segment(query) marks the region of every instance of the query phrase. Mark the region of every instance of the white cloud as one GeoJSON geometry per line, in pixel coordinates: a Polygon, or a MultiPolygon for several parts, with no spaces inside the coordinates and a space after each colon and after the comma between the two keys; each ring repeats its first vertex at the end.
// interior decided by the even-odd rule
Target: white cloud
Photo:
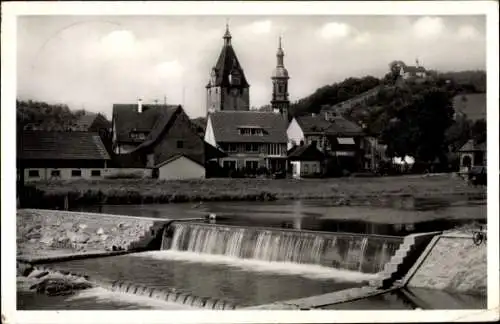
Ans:
{"type": "Polygon", "coordinates": [[[182,74],[184,70],[183,66],[176,60],[171,60],[173,61],[165,61],[161,63],[156,66],[156,72],[157,70],[159,76],[163,78],[176,78],[182,75],[182,74]]]}
{"type": "Polygon", "coordinates": [[[418,19],[413,25],[413,31],[415,35],[420,38],[431,38],[439,36],[445,29],[445,25],[442,19],[438,17],[430,17],[426,16],[418,19]]]}
{"type": "Polygon", "coordinates": [[[342,38],[346,37],[351,33],[351,29],[352,29],[349,25],[342,23],[335,22],[331,22],[326,24],[319,30],[319,35],[324,38],[327,39],[342,38]]]}
{"type": "Polygon", "coordinates": [[[479,34],[476,28],[470,25],[464,25],[460,27],[458,31],[458,37],[462,39],[476,39],[479,34]]]}
{"type": "Polygon", "coordinates": [[[100,42],[101,48],[104,52],[106,54],[114,56],[119,55],[127,55],[134,54],[136,50],[136,40],[134,35],[132,32],[125,30],[118,30],[110,33],[103,37],[100,42]]]}

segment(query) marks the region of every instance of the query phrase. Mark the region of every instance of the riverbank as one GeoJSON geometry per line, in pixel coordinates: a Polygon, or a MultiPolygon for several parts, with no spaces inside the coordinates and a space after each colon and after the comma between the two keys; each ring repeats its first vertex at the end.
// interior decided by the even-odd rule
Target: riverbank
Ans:
{"type": "Polygon", "coordinates": [[[145,247],[156,239],[166,221],[157,219],[129,217],[125,216],[87,213],[57,211],[53,210],[18,210],[16,226],[17,230],[16,236],[17,240],[17,256],[22,259],[53,258],[64,256],[69,254],[94,253],[112,251],[130,250],[145,247]]]}
{"type": "Polygon", "coordinates": [[[340,205],[364,205],[378,202],[393,197],[457,197],[467,199],[486,199],[486,188],[469,186],[463,179],[450,174],[432,176],[420,175],[390,177],[362,178],[309,179],[305,180],[285,179],[274,180],[266,179],[216,179],[173,181],[161,181],[150,179],[121,179],[92,181],[48,182],[33,184],[39,192],[30,200],[40,208],[63,208],[67,205],[118,204],[144,204],[219,201],[265,201],[297,199],[329,199],[340,205]]]}

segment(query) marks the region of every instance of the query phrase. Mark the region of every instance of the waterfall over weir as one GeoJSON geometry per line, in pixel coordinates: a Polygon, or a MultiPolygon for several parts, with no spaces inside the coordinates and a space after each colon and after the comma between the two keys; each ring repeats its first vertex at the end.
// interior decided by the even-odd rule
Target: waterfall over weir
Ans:
{"type": "Polygon", "coordinates": [[[278,229],[205,224],[201,223],[174,223],[164,230],[162,245],[162,250],[188,251],[198,253],[218,255],[244,259],[252,259],[273,262],[289,262],[303,264],[312,264],[367,273],[376,273],[382,270],[384,266],[397,250],[403,239],[399,237],[355,234],[305,231],[286,229],[278,229]]]}

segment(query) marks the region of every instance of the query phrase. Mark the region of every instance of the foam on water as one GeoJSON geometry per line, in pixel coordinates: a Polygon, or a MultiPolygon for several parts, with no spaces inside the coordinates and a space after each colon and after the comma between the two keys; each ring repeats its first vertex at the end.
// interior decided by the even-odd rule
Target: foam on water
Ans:
{"type": "Polygon", "coordinates": [[[315,279],[335,279],[339,281],[358,282],[365,281],[377,278],[378,274],[363,273],[355,271],[343,270],[318,265],[293,263],[289,262],[272,262],[253,259],[243,259],[221,255],[203,254],[191,252],[168,250],[146,252],[130,254],[130,256],[151,258],[159,260],[178,261],[194,263],[203,263],[220,264],[246,271],[268,272],[286,275],[295,275],[315,279]]]}
{"type": "Polygon", "coordinates": [[[79,292],[72,296],[68,297],[68,301],[75,301],[83,299],[94,299],[98,302],[105,302],[116,301],[131,304],[150,307],[150,308],[168,310],[199,310],[199,308],[189,307],[191,306],[173,303],[160,300],[143,296],[136,295],[128,293],[112,291],[103,288],[97,287],[79,292]]]}

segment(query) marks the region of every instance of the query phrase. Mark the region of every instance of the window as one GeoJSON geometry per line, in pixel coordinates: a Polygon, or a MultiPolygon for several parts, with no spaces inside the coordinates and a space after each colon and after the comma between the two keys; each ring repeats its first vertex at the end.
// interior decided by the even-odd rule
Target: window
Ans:
{"type": "Polygon", "coordinates": [[[263,130],[260,128],[255,128],[251,127],[253,128],[240,128],[240,135],[249,136],[262,136],[263,134],[263,130]]]}
{"type": "Polygon", "coordinates": [[[101,171],[99,170],[91,170],[91,176],[94,177],[100,177],[101,175],[101,171]]]}
{"type": "Polygon", "coordinates": [[[182,140],[178,140],[177,143],[177,148],[183,148],[183,141],[182,140]]]}
{"type": "Polygon", "coordinates": [[[309,173],[309,166],[306,162],[304,165],[304,173],[307,174],[309,173]]]}
{"type": "Polygon", "coordinates": [[[52,170],[51,173],[51,177],[60,177],[60,170],[52,170]]]}
{"type": "Polygon", "coordinates": [[[146,137],[146,133],[142,132],[132,132],[130,133],[130,137],[131,139],[135,139],[144,140],[146,137]]]}
{"type": "Polygon", "coordinates": [[[245,168],[248,170],[257,170],[258,168],[258,161],[245,161],[245,168]]]}
{"type": "Polygon", "coordinates": [[[226,148],[227,150],[227,152],[237,152],[237,145],[235,144],[227,144],[226,148]]]}
{"type": "Polygon", "coordinates": [[[246,144],[245,147],[246,152],[258,152],[259,147],[258,144],[252,143],[248,143],[250,144],[246,144]]]}
{"type": "Polygon", "coordinates": [[[269,155],[282,155],[283,153],[283,145],[277,144],[269,144],[269,155]]]}
{"type": "Polygon", "coordinates": [[[81,170],[72,170],[71,172],[71,176],[74,177],[81,177],[81,170]]]}
{"type": "Polygon", "coordinates": [[[38,178],[39,176],[39,170],[29,170],[28,172],[28,176],[31,178],[38,178]]]}

